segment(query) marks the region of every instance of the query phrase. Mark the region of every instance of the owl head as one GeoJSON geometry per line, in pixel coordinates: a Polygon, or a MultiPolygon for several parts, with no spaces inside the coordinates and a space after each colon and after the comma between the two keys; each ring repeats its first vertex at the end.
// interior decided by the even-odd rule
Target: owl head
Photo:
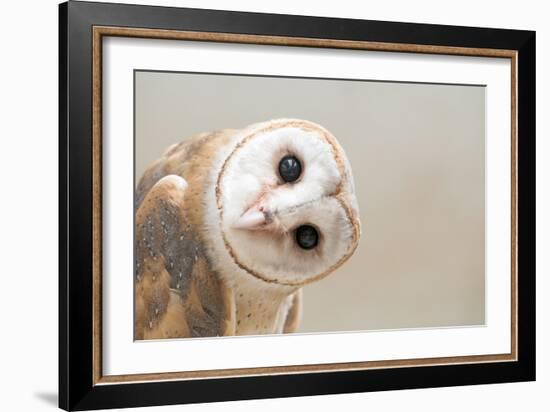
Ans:
{"type": "Polygon", "coordinates": [[[238,132],[235,144],[224,158],[216,178],[215,193],[223,246],[230,258],[242,271],[265,282],[291,286],[300,286],[328,275],[345,262],[355,250],[360,236],[360,225],[351,168],[342,148],[332,134],[319,125],[308,121],[292,119],[281,119],[253,125],[238,132]]]}

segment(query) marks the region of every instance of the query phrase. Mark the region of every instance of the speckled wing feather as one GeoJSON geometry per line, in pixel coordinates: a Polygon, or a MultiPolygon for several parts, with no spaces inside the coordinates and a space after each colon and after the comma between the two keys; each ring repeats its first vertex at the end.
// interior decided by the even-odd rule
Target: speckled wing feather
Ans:
{"type": "Polygon", "coordinates": [[[143,179],[149,179],[152,187],[137,201],[135,250],[136,254],[135,273],[135,339],[155,339],[184,337],[230,335],[234,333],[233,305],[232,296],[217,276],[210,270],[208,262],[202,251],[200,243],[193,235],[193,229],[189,222],[185,205],[186,180],[176,175],[168,175],[157,180],[160,176],[147,176],[143,179]]]}

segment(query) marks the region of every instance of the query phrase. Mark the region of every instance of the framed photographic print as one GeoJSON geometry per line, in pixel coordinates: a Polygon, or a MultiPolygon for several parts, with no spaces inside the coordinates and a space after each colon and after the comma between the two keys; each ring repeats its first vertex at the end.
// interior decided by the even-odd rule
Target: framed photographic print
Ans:
{"type": "Polygon", "coordinates": [[[60,311],[60,408],[78,410],[535,380],[535,32],[524,31],[69,1],[60,5],[60,311]]]}

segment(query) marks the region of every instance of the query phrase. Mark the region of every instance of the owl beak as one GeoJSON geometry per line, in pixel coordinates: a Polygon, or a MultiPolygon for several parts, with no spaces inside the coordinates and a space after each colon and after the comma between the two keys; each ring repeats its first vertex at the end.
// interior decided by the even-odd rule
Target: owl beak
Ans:
{"type": "Polygon", "coordinates": [[[249,209],[234,222],[232,226],[235,229],[255,230],[262,229],[267,224],[266,212],[255,207],[249,209]]]}

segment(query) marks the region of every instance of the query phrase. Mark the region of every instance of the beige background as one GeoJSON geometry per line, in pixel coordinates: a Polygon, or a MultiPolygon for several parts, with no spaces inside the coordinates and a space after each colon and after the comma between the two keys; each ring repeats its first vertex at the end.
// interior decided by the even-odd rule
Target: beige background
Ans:
{"type": "Polygon", "coordinates": [[[477,86],[468,86],[256,77],[175,73],[136,72],[136,180],[140,177],[145,167],[162,153],[167,146],[200,132],[226,128],[239,128],[255,122],[282,117],[304,118],[321,124],[332,132],[344,148],[352,164],[363,229],[361,242],[354,256],[338,271],[321,281],[304,288],[304,315],[300,331],[304,332],[470,325],[484,324],[484,226],[485,88],[477,86]]]}

